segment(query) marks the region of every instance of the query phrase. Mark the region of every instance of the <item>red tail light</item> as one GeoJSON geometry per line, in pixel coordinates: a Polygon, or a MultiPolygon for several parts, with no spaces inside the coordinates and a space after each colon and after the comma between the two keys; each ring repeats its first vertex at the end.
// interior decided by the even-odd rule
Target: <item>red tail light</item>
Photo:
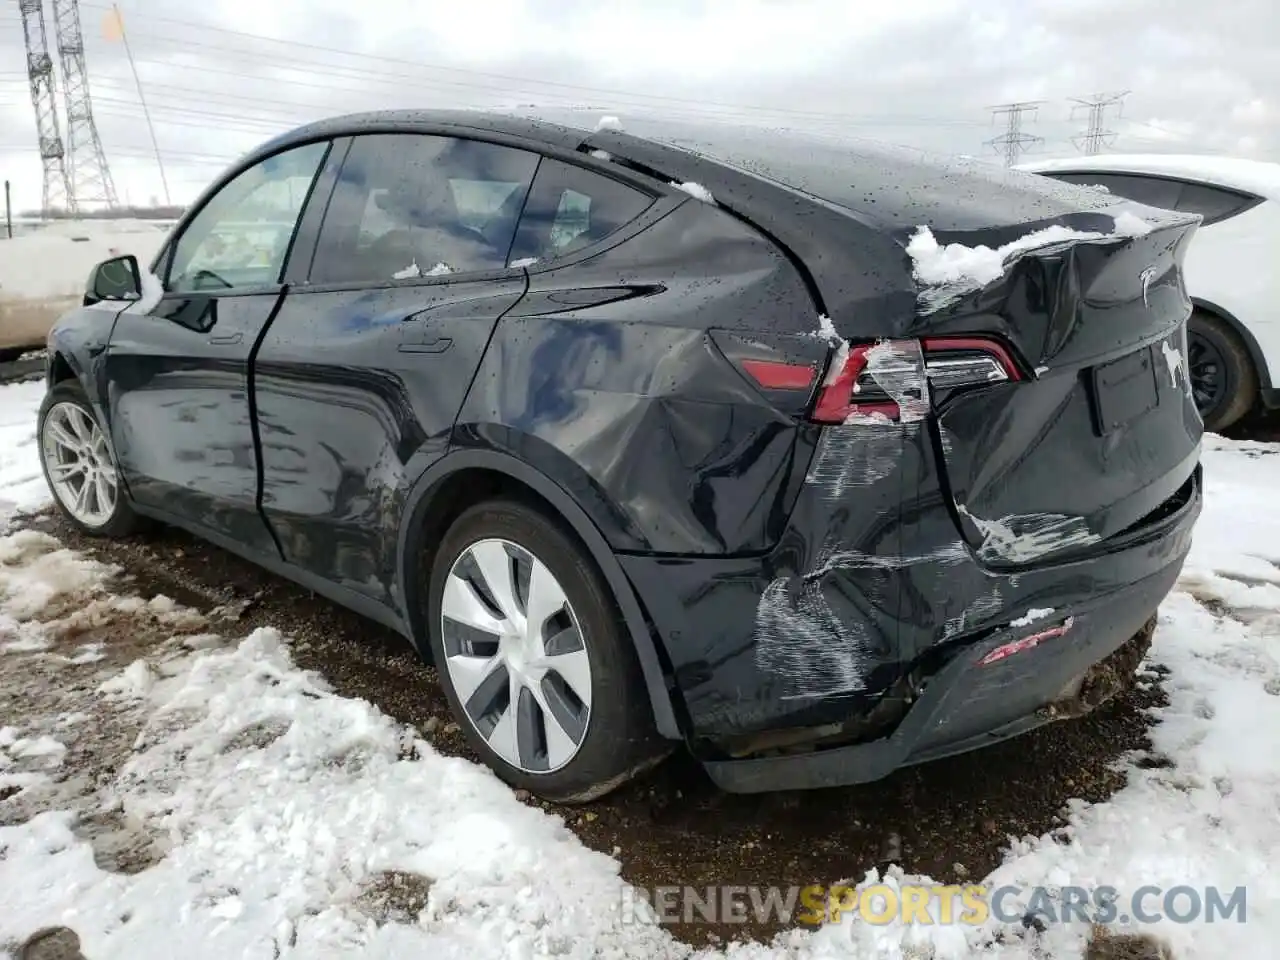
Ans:
{"type": "Polygon", "coordinates": [[[812,386],[816,370],[813,366],[754,359],[745,359],[740,362],[742,369],[752,377],[759,386],[767,390],[807,390],[812,386]]]}
{"type": "Polygon", "coordinates": [[[864,344],[838,351],[818,396],[811,419],[820,423],[843,423],[853,416],[877,416],[896,421],[902,417],[902,403],[918,402],[927,407],[944,393],[1021,378],[1017,367],[1007,350],[995,340],[977,337],[946,337],[864,344]],[[877,357],[888,358],[888,363],[872,361],[877,357]]]}

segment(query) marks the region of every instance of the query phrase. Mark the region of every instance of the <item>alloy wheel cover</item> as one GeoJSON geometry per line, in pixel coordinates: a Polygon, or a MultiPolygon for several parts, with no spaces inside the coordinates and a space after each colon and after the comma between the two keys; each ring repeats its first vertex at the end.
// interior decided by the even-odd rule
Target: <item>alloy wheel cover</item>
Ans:
{"type": "Polygon", "coordinates": [[[577,755],[588,729],[592,696],[591,669],[582,629],[563,589],[546,565],[529,550],[507,539],[489,538],[469,544],[453,562],[446,580],[441,601],[441,631],[449,680],[472,726],[502,760],[525,773],[546,774],[562,768],[577,755]]]}

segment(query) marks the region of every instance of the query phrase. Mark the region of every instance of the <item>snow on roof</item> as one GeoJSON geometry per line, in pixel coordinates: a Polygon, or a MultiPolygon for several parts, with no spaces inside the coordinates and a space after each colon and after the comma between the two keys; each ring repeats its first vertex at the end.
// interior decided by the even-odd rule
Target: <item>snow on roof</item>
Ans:
{"type": "Polygon", "coordinates": [[[1192,179],[1238,189],[1273,199],[1280,199],[1280,163],[1211,155],[1141,154],[1104,154],[1021,163],[1017,168],[1030,172],[1082,172],[1142,173],[1192,179]]]}

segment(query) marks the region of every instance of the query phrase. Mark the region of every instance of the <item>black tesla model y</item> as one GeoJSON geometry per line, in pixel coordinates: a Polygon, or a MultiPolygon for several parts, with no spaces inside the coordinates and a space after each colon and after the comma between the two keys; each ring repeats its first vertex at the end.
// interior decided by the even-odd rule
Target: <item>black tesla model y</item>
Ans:
{"type": "Polygon", "coordinates": [[[557,802],[583,802],[602,795],[683,743],[724,789],[744,792],[870,782],[900,767],[984,745],[1093,708],[1120,690],[1149,646],[1157,608],[1179,574],[1201,506],[1200,421],[1185,383],[1184,253],[1200,221],[1028,174],[796,132],[650,121],[622,129],[475,112],[388,112],[323,120],[271,141],[236,164],[189,209],[151,265],[122,256],[93,270],[83,303],[52,330],[39,437],[44,470],[59,507],[86,533],[123,536],[144,519],[177,525],[401,632],[432,662],[469,742],[504,780],[557,802]]]}

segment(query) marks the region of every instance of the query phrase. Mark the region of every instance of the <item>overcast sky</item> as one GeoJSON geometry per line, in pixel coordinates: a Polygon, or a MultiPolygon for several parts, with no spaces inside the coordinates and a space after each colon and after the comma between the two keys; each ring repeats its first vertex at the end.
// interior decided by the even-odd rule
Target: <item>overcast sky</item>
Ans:
{"type": "MultiPolygon", "coordinates": [[[[1045,139],[1030,148],[1035,156],[1071,155],[1088,119],[1069,99],[1128,89],[1123,108],[1106,114],[1118,152],[1220,152],[1280,161],[1280,3],[1272,0],[785,0],[345,0],[121,0],[122,11],[175,203],[188,201],[228,160],[278,131],[326,114],[393,106],[585,105],[621,116],[644,110],[848,130],[864,136],[941,151],[996,157],[985,141],[1003,131],[988,108],[1007,101],[1044,100],[1024,129],[1045,139]]],[[[124,47],[102,33],[109,2],[82,0],[81,8],[95,113],[120,197],[141,204],[165,197],[124,47]]],[[[0,3],[0,177],[13,181],[15,208],[33,208],[40,203],[40,170],[17,3],[0,3]]],[[[44,5],[55,58],[51,0],[44,5]]]]}

